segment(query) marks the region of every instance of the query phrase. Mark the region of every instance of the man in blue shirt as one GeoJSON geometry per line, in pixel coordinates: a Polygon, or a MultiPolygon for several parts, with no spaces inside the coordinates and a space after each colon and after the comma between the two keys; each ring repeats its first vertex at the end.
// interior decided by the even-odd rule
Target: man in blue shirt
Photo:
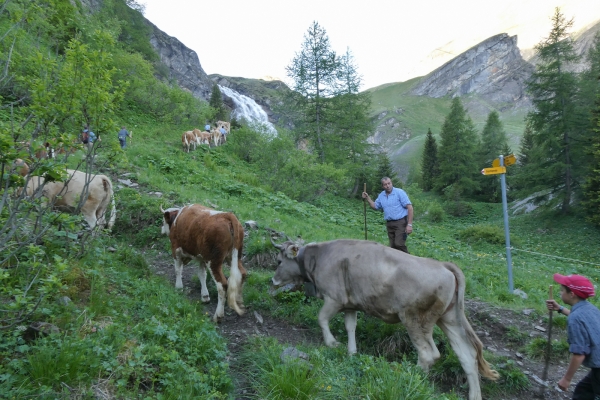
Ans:
{"type": "Polygon", "coordinates": [[[569,365],[564,375],[558,383],[559,388],[566,391],[570,385],[574,374],[581,364],[592,369],[576,386],[573,395],[573,400],[600,399],[600,310],[585,299],[595,295],[594,285],[586,277],[579,275],[564,276],[559,274],[554,274],[553,279],[561,285],[560,294],[563,302],[571,306],[571,310],[559,305],[555,300],[546,300],[547,308],[568,316],[567,323],[567,335],[571,357],[569,365]]]}
{"type": "Polygon", "coordinates": [[[412,232],[413,208],[408,196],[404,190],[393,187],[390,177],[384,177],[381,181],[383,190],[374,202],[365,191],[361,196],[367,200],[371,208],[375,210],[383,210],[385,220],[390,244],[391,247],[402,251],[408,253],[406,242],[407,236],[412,232]]]}

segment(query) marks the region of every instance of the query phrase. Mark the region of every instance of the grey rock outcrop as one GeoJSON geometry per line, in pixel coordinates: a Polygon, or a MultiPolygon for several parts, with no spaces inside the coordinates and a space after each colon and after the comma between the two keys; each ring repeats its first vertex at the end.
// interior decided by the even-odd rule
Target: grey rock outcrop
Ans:
{"type": "Polygon", "coordinates": [[[466,95],[471,93],[480,95],[485,98],[494,102],[503,103],[521,104],[528,101],[525,92],[525,82],[533,70],[533,66],[524,61],[517,46],[517,37],[503,33],[487,39],[446,63],[423,78],[412,90],[412,94],[421,95],[437,98],[449,95],[453,97],[466,95]]]}
{"type": "Polygon", "coordinates": [[[150,42],[158,54],[162,63],[168,68],[169,79],[174,79],[180,87],[189,91],[194,97],[206,100],[210,98],[213,83],[201,66],[198,56],[195,52],[186,46],[176,38],[168,35],[153,24],[146,20],[153,29],[150,40],[150,42]]]}

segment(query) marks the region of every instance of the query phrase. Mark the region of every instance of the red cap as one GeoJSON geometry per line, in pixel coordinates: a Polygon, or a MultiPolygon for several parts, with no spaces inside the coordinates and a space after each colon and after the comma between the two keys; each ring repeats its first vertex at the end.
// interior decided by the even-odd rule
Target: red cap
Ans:
{"type": "Polygon", "coordinates": [[[559,274],[554,274],[553,277],[554,281],[569,288],[574,294],[581,298],[585,299],[591,297],[595,295],[595,291],[594,286],[591,281],[587,278],[583,276],[574,274],[566,276],[559,274]]]}

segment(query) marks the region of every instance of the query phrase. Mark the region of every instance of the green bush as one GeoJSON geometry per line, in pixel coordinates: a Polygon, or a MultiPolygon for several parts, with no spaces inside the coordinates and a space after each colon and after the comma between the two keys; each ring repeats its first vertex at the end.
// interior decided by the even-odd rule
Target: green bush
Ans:
{"type": "Polygon", "coordinates": [[[427,217],[430,222],[434,223],[438,223],[443,222],[446,218],[445,212],[443,208],[439,203],[435,202],[430,205],[427,210],[427,217]]]}
{"type": "Polygon", "coordinates": [[[469,243],[475,243],[484,242],[492,244],[504,244],[505,242],[504,230],[500,227],[488,225],[473,225],[458,232],[458,236],[461,241],[469,243]]]}

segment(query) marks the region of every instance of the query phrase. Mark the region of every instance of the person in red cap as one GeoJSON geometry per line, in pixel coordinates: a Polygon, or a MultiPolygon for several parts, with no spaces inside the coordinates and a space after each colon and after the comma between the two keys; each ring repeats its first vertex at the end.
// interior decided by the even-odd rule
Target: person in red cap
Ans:
{"type": "Polygon", "coordinates": [[[587,277],[579,275],[568,275],[554,274],[553,279],[561,285],[560,291],[561,299],[565,304],[571,306],[571,310],[559,305],[555,300],[545,300],[548,310],[555,310],[559,313],[568,316],[567,325],[567,335],[571,357],[569,365],[564,375],[558,383],[560,389],[567,390],[571,383],[572,378],[581,364],[592,369],[576,386],[573,395],[573,400],[600,399],[600,310],[585,299],[595,295],[594,286],[587,277]]]}

